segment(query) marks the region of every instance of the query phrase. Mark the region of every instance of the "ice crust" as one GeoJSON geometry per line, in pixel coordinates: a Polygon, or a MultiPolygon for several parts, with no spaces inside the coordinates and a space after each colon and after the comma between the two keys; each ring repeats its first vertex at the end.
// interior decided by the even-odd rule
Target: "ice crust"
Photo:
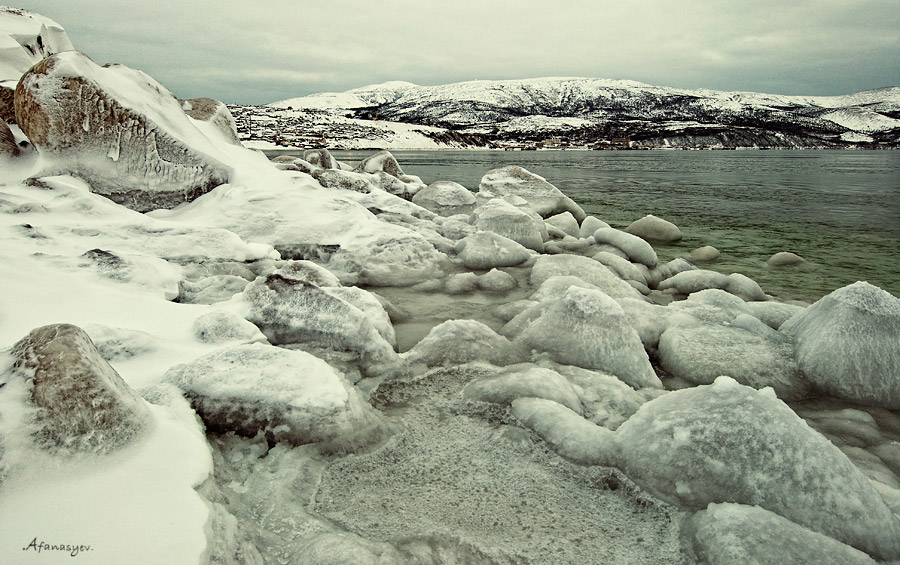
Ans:
{"type": "Polygon", "coordinates": [[[575,255],[542,255],[536,260],[530,276],[530,281],[533,286],[537,287],[543,284],[547,279],[557,276],[574,276],[600,289],[613,298],[640,298],[640,293],[599,262],[586,257],[575,255]]]}
{"type": "Polygon", "coordinates": [[[631,223],[624,231],[650,241],[673,242],[680,240],[682,236],[680,229],[674,224],[668,221],[650,214],[642,218],[631,223]]]}
{"type": "Polygon", "coordinates": [[[412,202],[425,208],[441,216],[451,216],[459,214],[470,214],[474,209],[476,200],[474,195],[463,186],[452,181],[438,181],[417,192],[412,198],[412,202]]]}
{"type": "Polygon", "coordinates": [[[582,411],[582,404],[575,390],[568,380],[551,369],[522,365],[514,365],[494,376],[472,380],[462,391],[463,397],[468,399],[501,404],[510,404],[518,398],[526,397],[541,398],[554,401],[581,415],[582,411]]]}
{"type": "Polygon", "coordinates": [[[464,266],[469,269],[490,269],[498,267],[508,267],[520,265],[531,258],[533,253],[517,242],[496,233],[488,231],[481,231],[460,239],[455,246],[455,250],[458,258],[462,260],[464,266]]]}
{"type": "Polygon", "coordinates": [[[492,170],[485,174],[480,183],[479,192],[494,194],[500,196],[513,195],[524,199],[540,216],[547,217],[568,211],[579,221],[585,219],[585,213],[576,203],[566,196],[557,188],[543,178],[517,166],[509,166],[492,170]]]}
{"type": "Polygon", "coordinates": [[[523,362],[529,358],[529,351],[522,346],[511,341],[495,332],[483,323],[472,320],[449,320],[435,327],[403,357],[410,363],[423,363],[427,366],[449,366],[462,364],[474,361],[483,361],[500,366],[523,362]]]}
{"type": "Polygon", "coordinates": [[[896,410],[900,407],[900,300],[888,293],[865,282],[857,282],[832,292],[782,324],[780,331],[796,339],[798,364],[815,387],[832,395],[867,404],[873,404],[896,410]]]}
{"type": "Polygon", "coordinates": [[[651,245],[639,237],[623,231],[608,227],[601,227],[593,233],[594,240],[598,243],[611,245],[619,249],[626,254],[631,261],[639,263],[651,268],[655,267],[658,263],[658,258],[651,245]]]}
{"type": "Polygon", "coordinates": [[[542,253],[544,249],[544,242],[547,238],[546,233],[546,228],[539,217],[534,217],[499,197],[488,201],[474,210],[472,216],[474,226],[479,229],[493,232],[512,240],[529,249],[542,253]]]}

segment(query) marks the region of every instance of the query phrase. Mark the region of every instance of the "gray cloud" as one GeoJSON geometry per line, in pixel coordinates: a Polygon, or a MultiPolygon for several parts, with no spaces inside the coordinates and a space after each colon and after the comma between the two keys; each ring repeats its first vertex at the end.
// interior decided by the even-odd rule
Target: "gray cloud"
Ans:
{"type": "Polygon", "coordinates": [[[92,0],[20,0],[19,6],[52,17],[66,28],[75,46],[99,62],[118,62],[146,71],[182,97],[211,96],[230,102],[263,103],[319,91],[342,90],[389,80],[406,80],[420,84],[438,84],[465,80],[568,76],[624,78],[660,85],[791,94],[840,94],[900,83],[900,2],[892,0],[699,1],[695,0],[630,2],[559,0],[554,2],[523,0],[385,0],[374,2],[340,0],[325,2],[275,0],[259,3],[233,0],[180,2],[175,0],[133,3],[92,0]]]}

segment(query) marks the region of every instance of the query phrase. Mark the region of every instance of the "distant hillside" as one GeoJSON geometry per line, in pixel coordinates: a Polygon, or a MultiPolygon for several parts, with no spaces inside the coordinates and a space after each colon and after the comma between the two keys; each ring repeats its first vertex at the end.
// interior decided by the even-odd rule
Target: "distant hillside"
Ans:
{"type": "Polygon", "coordinates": [[[280,101],[264,107],[232,107],[243,129],[244,137],[302,145],[320,144],[332,147],[451,147],[455,146],[612,148],[635,147],[735,148],[740,147],[779,148],[831,147],[840,148],[887,148],[900,146],[900,88],[892,87],[841,96],[787,96],[756,93],[681,89],[653,86],[632,81],[578,78],[545,78],[524,80],[473,81],[437,86],[420,86],[404,82],[393,82],[360,88],[341,93],[326,93],[280,101]]]}

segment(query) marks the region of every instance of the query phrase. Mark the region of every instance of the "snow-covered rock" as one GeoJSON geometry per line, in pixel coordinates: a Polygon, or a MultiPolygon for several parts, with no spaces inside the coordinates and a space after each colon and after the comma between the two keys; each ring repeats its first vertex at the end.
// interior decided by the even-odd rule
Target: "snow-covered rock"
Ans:
{"type": "Polygon", "coordinates": [[[255,325],[234,313],[222,310],[214,310],[197,317],[192,326],[194,336],[200,341],[206,343],[222,343],[232,341],[238,341],[244,343],[267,343],[266,337],[255,325]]]}
{"type": "Polygon", "coordinates": [[[780,331],[796,340],[797,359],[800,367],[815,387],[831,395],[866,404],[873,404],[896,410],[900,408],[900,317],[900,300],[884,290],[865,282],[856,282],[831,293],[792,317],[781,326],[780,331]]]}
{"type": "Polygon", "coordinates": [[[103,357],[82,328],[67,324],[55,324],[37,328],[13,346],[12,353],[14,361],[11,371],[2,377],[6,388],[12,380],[19,381],[28,400],[22,399],[33,411],[22,432],[30,434],[37,445],[50,451],[75,452],[104,452],[120,448],[135,441],[149,424],[149,414],[145,403],[122,379],[103,357]]]}
{"type": "Polygon", "coordinates": [[[701,509],[714,502],[731,502],[760,506],[796,523],[860,549],[879,559],[897,559],[900,555],[900,522],[891,512],[870,482],[837,447],[813,430],[769,390],[756,391],[727,378],[720,378],[714,384],[670,393],[645,404],[615,432],[621,467],[628,476],[657,496],[688,508],[701,509]]]}
{"type": "Polygon", "coordinates": [[[56,53],[72,50],[73,46],[62,26],[48,17],[25,10],[0,6],[0,81],[16,81],[34,65],[46,57],[56,53]]]}
{"type": "Polygon", "coordinates": [[[580,227],[577,220],[571,212],[568,211],[552,216],[546,219],[546,223],[560,230],[565,234],[573,237],[578,238],[580,234],[580,227]]]}
{"type": "Polygon", "coordinates": [[[682,271],[661,281],[657,287],[660,290],[667,290],[671,289],[681,294],[687,295],[709,289],[716,289],[725,290],[729,283],[728,276],[719,272],[703,269],[695,269],[697,270],[682,271]]]}
{"type": "Polygon", "coordinates": [[[601,263],[590,258],[576,255],[542,255],[536,260],[530,276],[530,283],[536,287],[540,286],[551,277],[562,276],[574,276],[600,289],[613,298],[641,298],[640,293],[601,263]]]}
{"type": "Polygon", "coordinates": [[[474,361],[482,361],[501,366],[509,365],[526,361],[530,354],[527,349],[498,334],[483,323],[473,320],[448,320],[435,327],[418,343],[409,351],[403,355],[408,362],[416,364],[420,363],[429,366],[447,366],[458,365],[474,361]]]}
{"type": "Polygon", "coordinates": [[[638,236],[646,240],[665,242],[674,242],[680,240],[682,236],[681,232],[677,226],[671,222],[655,216],[651,214],[633,222],[623,230],[626,232],[638,236]]]}
{"type": "Polygon", "coordinates": [[[591,257],[596,261],[602,264],[614,272],[622,279],[628,281],[634,281],[647,286],[646,270],[641,268],[643,265],[636,264],[613,253],[602,251],[591,257]]]}
{"type": "Polygon", "coordinates": [[[719,257],[720,253],[715,247],[707,245],[692,250],[688,255],[688,260],[692,262],[708,262],[716,260],[719,257]]]}
{"type": "Polygon", "coordinates": [[[725,503],[709,505],[705,510],[697,512],[688,520],[687,527],[688,539],[697,561],[711,565],[728,565],[736,563],[778,564],[783,563],[814,565],[875,565],[875,561],[867,554],[827,536],[804,527],[760,507],[725,503]]]}
{"type": "Polygon", "coordinates": [[[584,239],[592,237],[597,230],[603,228],[610,228],[609,224],[593,216],[587,216],[582,220],[578,237],[584,239]]]}
{"type": "Polygon", "coordinates": [[[438,181],[415,193],[411,201],[441,216],[447,217],[459,214],[471,214],[475,207],[476,199],[473,193],[463,186],[455,182],[449,181],[438,181]]]}
{"type": "Polygon", "coordinates": [[[541,219],[532,216],[501,198],[493,198],[477,208],[473,213],[473,225],[479,229],[493,232],[515,241],[525,247],[538,252],[544,252],[544,242],[547,238],[546,229],[541,219]]]}
{"type": "Polygon", "coordinates": [[[639,337],[628,321],[621,307],[604,292],[588,289],[570,288],[562,299],[549,304],[540,314],[521,334],[516,340],[532,348],[547,352],[557,362],[605,372],[615,376],[635,388],[653,387],[663,388],[653,369],[639,337]]]}
{"type": "Polygon", "coordinates": [[[612,245],[625,253],[631,261],[640,263],[650,268],[655,267],[658,263],[658,257],[652,246],[643,239],[635,235],[613,228],[598,228],[592,235],[597,243],[612,245]]]}
{"type": "Polygon", "coordinates": [[[233,170],[223,163],[224,155],[218,146],[225,143],[220,135],[208,138],[186,114],[173,95],[155,80],[143,73],[118,65],[101,67],[79,52],[69,51],[48,57],[30,69],[20,80],[15,97],[17,122],[33,144],[47,157],[53,159],[52,167],[58,172],[66,172],[84,178],[95,192],[138,211],[172,207],[193,199],[229,180],[233,170]]]}
{"type": "Polygon", "coordinates": [[[329,269],[338,275],[343,283],[377,286],[408,286],[440,277],[447,258],[433,247],[425,238],[410,230],[397,236],[380,238],[373,241],[368,241],[357,247],[341,248],[332,256],[327,264],[329,269]]]}
{"type": "Polygon", "coordinates": [[[766,262],[767,264],[774,267],[798,265],[806,262],[804,258],[794,253],[783,251],[773,254],[766,262]]]}
{"type": "Polygon", "coordinates": [[[492,170],[485,174],[480,183],[479,192],[489,193],[500,196],[514,195],[525,199],[532,208],[543,217],[547,217],[567,211],[571,213],[579,221],[584,219],[586,215],[580,206],[543,178],[530,172],[520,166],[507,166],[502,168],[492,170]]]}
{"type": "Polygon", "coordinates": [[[328,442],[349,446],[367,443],[378,437],[382,426],[382,415],[372,408],[343,376],[323,361],[303,351],[293,351],[264,344],[244,344],[211,353],[192,362],[174,367],[163,378],[182,390],[209,430],[218,433],[234,432],[251,438],[261,431],[276,441],[286,441],[295,445],[317,442],[328,442]]]}
{"type": "Polygon", "coordinates": [[[325,170],[334,169],[341,169],[337,161],[327,149],[312,149],[304,152],[303,159],[314,166],[325,170]]]}
{"type": "Polygon", "coordinates": [[[194,98],[180,101],[182,108],[189,117],[202,123],[211,125],[215,130],[222,134],[223,138],[228,142],[240,146],[235,119],[226,105],[220,101],[210,98],[194,98]]]}
{"type": "Polygon", "coordinates": [[[271,343],[278,345],[293,345],[318,352],[349,353],[359,365],[359,369],[369,377],[397,370],[402,362],[391,345],[379,331],[376,325],[384,324],[388,314],[374,318],[328,287],[319,287],[313,284],[276,274],[272,274],[253,283],[244,291],[243,297],[249,307],[247,319],[259,327],[271,343]]]}
{"type": "Polygon", "coordinates": [[[519,265],[530,259],[533,253],[516,241],[490,231],[479,231],[458,241],[454,247],[458,257],[466,268],[479,270],[500,267],[510,267],[519,265]]]}

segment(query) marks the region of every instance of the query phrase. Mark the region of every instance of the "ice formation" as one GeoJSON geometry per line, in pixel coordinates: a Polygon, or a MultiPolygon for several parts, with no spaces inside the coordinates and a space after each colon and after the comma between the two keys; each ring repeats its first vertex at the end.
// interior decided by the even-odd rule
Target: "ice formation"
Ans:
{"type": "Polygon", "coordinates": [[[807,261],[803,258],[795,253],[783,251],[774,254],[768,259],[766,263],[771,266],[775,267],[799,265],[807,261]]]}
{"type": "Polygon", "coordinates": [[[626,232],[638,236],[646,240],[665,242],[674,242],[680,240],[682,236],[680,229],[674,224],[666,220],[657,217],[651,214],[633,222],[623,230],[626,232]]]}
{"type": "Polygon", "coordinates": [[[533,286],[537,287],[543,284],[547,279],[557,276],[574,276],[600,289],[613,298],[640,298],[640,293],[633,288],[601,263],[586,257],[575,255],[542,255],[536,260],[530,276],[530,281],[533,286]]]}
{"type": "Polygon", "coordinates": [[[451,216],[459,214],[469,214],[474,210],[476,200],[474,195],[462,185],[451,181],[438,181],[417,192],[412,198],[412,202],[421,206],[441,216],[451,216]]]}
{"type": "Polygon", "coordinates": [[[831,293],[789,319],[781,326],[780,331],[796,339],[797,358],[800,368],[817,388],[832,395],[867,404],[873,404],[896,410],[900,407],[900,300],[888,293],[865,282],[856,282],[831,293]]]}
{"type": "Polygon", "coordinates": [[[650,268],[655,267],[658,263],[658,258],[651,245],[644,240],[637,236],[614,228],[607,227],[597,229],[593,234],[594,240],[598,243],[611,245],[619,249],[627,255],[629,259],[635,262],[640,263],[650,268]]]}
{"type": "Polygon", "coordinates": [[[480,183],[479,192],[494,194],[500,196],[514,195],[525,199],[532,208],[543,217],[547,217],[567,211],[571,213],[579,221],[585,219],[585,213],[576,203],[566,196],[557,188],[543,178],[517,166],[509,166],[492,170],[485,174],[480,183]]]}
{"type": "Polygon", "coordinates": [[[494,198],[475,209],[472,216],[474,220],[473,225],[479,229],[493,232],[510,239],[529,249],[539,252],[543,252],[546,238],[546,228],[540,218],[533,217],[525,211],[502,199],[494,198]]]}
{"type": "Polygon", "coordinates": [[[455,252],[466,268],[471,269],[489,269],[499,267],[509,267],[522,264],[531,258],[532,252],[517,242],[491,231],[480,231],[460,239],[455,246],[455,252]]]}
{"type": "Polygon", "coordinates": [[[163,378],[182,390],[209,430],[219,433],[235,432],[251,438],[261,431],[274,441],[285,441],[297,445],[314,442],[329,442],[349,445],[366,443],[378,437],[383,417],[369,405],[343,376],[322,360],[302,351],[293,351],[258,343],[233,346],[204,356],[190,363],[173,367],[163,378]]]}
{"type": "Polygon", "coordinates": [[[523,362],[529,358],[529,350],[498,334],[482,323],[472,320],[449,320],[433,328],[430,333],[403,356],[409,363],[422,363],[428,366],[449,366],[462,364],[474,361],[483,361],[500,366],[523,362]]]}
{"type": "Polygon", "coordinates": [[[575,390],[568,380],[553,370],[529,365],[514,365],[493,376],[479,378],[472,381],[463,388],[462,395],[465,399],[502,404],[510,404],[518,398],[527,397],[540,398],[554,401],[581,415],[582,411],[582,404],[575,390]]]}
{"type": "Polygon", "coordinates": [[[620,306],[606,294],[598,290],[570,288],[563,298],[550,304],[521,334],[517,339],[529,347],[548,352],[556,362],[607,372],[636,388],[650,387],[661,388],[661,383],[653,370],[639,337],[629,323],[620,306]]]}
{"type": "Polygon", "coordinates": [[[195,198],[230,179],[231,171],[223,162],[224,157],[217,145],[223,143],[221,135],[216,141],[206,136],[184,112],[172,94],[149,76],[122,66],[100,67],[82,53],[67,51],[47,58],[30,69],[17,86],[15,100],[17,122],[28,137],[42,153],[57,158],[58,171],[71,173],[88,181],[93,191],[139,211],[172,207],[195,198]]]}

